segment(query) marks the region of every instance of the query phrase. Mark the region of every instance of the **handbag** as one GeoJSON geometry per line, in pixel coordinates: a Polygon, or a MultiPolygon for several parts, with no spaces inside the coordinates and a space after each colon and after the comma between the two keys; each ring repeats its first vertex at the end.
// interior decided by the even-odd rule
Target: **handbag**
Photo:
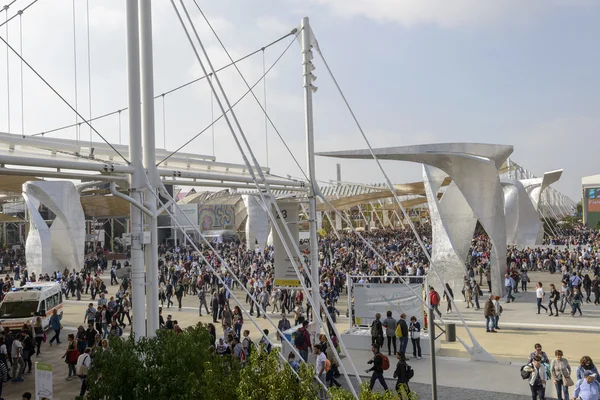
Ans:
{"type": "Polygon", "coordinates": [[[574,386],[574,383],[572,379],[568,376],[563,375],[562,381],[564,386],[568,387],[573,386],[574,386]]]}
{"type": "MultiPolygon", "coordinates": [[[[80,377],[86,377],[88,374],[88,368],[89,367],[85,366],[85,360],[79,367],[76,372],[77,376],[80,377]]],[[[89,358],[89,355],[88,356],[89,358]]]]}

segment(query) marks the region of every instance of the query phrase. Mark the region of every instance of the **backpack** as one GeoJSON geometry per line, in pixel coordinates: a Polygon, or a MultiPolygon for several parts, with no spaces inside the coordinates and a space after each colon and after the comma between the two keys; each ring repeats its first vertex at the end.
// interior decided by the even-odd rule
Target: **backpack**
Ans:
{"type": "Polygon", "coordinates": [[[546,379],[547,381],[551,380],[551,368],[550,364],[546,363],[542,363],[543,366],[544,364],[546,375],[546,379]]]}
{"type": "Polygon", "coordinates": [[[407,381],[410,381],[414,376],[414,371],[410,366],[406,366],[406,377],[407,381]]]}
{"type": "Polygon", "coordinates": [[[403,335],[400,323],[398,322],[395,332],[396,337],[397,337],[401,338],[403,335]]]}
{"type": "Polygon", "coordinates": [[[382,359],[382,369],[384,370],[388,370],[390,366],[389,358],[386,356],[382,354],[380,354],[380,355],[382,359]]]}
{"type": "Polygon", "coordinates": [[[530,365],[523,365],[520,370],[520,372],[522,379],[526,380],[530,379],[531,373],[531,371],[525,371],[524,369],[530,365]]]}
{"type": "Polygon", "coordinates": [[[379,333],[378,329],[377,328],[377,322],[379,321],[373,321],[371,328],[371,337],[377,337],[379,333]]]}
{"type": "Polygon", "coordinates": [[[247,353],[246,357],[249,357],[253,350],[254,345],[253,341],[249,338],[247,338],[248,340],[248,355],[247,353]]]}
{"type": "Polygon", "coordinates": [[[304,345],[304,341],[303,332],[304,331],[298,330],[295,335],[294,340],[294,345],[297,347],[301,347],[304,345]]]}

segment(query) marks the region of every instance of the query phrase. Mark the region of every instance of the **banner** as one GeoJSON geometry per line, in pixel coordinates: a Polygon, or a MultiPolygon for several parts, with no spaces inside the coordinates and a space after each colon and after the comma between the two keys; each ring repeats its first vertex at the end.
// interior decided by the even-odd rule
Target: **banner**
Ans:
{"type": "Polygon", "coordinates": [[[176,206],[174,215],[177,222],[183,227],[198,227],[198,204],[179,204],[177,208],[176,206]]]}
{"type": "Polygon", "coordinates": [[[353,288],[354,292],[354,313],[356,325],[365,325],[370,326],[375,319],[375,314],[380,313],[382,322],[386,317],[387,311],[392,311],[392,316],[395,320],[399,319],[401,314],[405,312],[407,324],[412,316],[416,317],[423,328],[423,304],[413,291],[422,297],[423,293],[423,284],[419,283],[413,283],[409,284],[410,288],[404,284],[382,284],[366,283],[362,284],[356,283],[353,288]]]}
{"type": "Polygon", "coordinates": [[[600,212],[600,199],[596,198],[594,199],[588,199],[588,212],[600,212]]]}
{"type": "Polygon", "coordinates": [[[35,366],[35,396],[36,400],[49,399],[53,399],[53,381],[52,364],[44,364],[36,361],[35,366]]]}
{"type": "MultiPolygon", "coordinates": [[[[273,231],[274,262],[275,278],[275,287],[300,287],[301,285],[299,278],[294,269],[291,261],[286,251],[282,241],[274,228],[273,231]]],[[[292,202],[277,202],[283,216],[283,220],[281,220],[273,207],[273,212],[276,218],[277,225],[284,236],[289,249],[294,252],[292,243],[299,244],[298,213],[298,203],[292,202]],[[288,236],[285,232],[284,224],[286,223],[292,235],[293,241],[290,241],[288,236]]],[[[296,259],[298,267],[300,265],[300,261],[296,259]]]]}

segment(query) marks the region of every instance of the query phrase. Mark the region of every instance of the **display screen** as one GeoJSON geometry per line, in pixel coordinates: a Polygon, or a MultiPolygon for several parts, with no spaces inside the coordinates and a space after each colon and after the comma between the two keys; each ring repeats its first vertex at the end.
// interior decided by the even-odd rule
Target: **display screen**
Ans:
{"type": "Polygon", "coordinates": [[[588,212],[600,212],[600,188],[591,188],[586,190],[588,190],[588,200],[587,198],[588,206],[588,212]]]}

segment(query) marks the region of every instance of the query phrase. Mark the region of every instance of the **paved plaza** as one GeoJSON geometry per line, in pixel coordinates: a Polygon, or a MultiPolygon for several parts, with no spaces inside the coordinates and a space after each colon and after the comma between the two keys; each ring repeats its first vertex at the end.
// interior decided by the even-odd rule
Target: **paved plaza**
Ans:
{"type": "MultiPolygon", "coordinates": [[[[589,304],[583,305],[583,316],[572,317],[566,313],[557,318],[542,314],[536,315],[534,292],[517,293],[515,303],[503,304],[504,312],[500,320],[500,332],[495,334],[485,333],[485,323],[482,310],[466,309],[459,292],[457,302],[473,334],[484,348],[500,362],[483,364],[469,361],[468,354],[459,342],[447,343],[444,336],[440,337],[443,346],[437,355],[437,376],[440,399],[478,399],[482,396],[480,391],[493,392],[493,399],[521,399],[530,398],[528,384],[519,377],[519,369],[525,362],[535,343],[541,343],[551,358],[555,349],[561,349],[574,366],[582,355],[588,355],[593,359],[599,358],[597,340],[600,327],[600,307],[589,304]]],[[[67,367],[61,357],[65,350],[65,344],[51,346],[44,344],[41,356],[32,360],[53,364],[55,400],[73,399],[79,392],[79,380],[66,381],[67,367]]],[[[212,322],[212,316],[198,316],[198,302],[196,296],[185,296],[181,312],[175,307],[164,308],[163,316],[170,314],[184,327],[195,324],[199,321],[207,323],[212,322]]],[[[64,309],[62,340],[66,343],[67,334],[75,331],[78,326],[83,324],[84,311],[90,300],[90,295],[84,295],[81,301],[68,299],[64,309]]],[[[409,363],[415,370],[415,375],[410,386],[424,399],[430,398],[431,371],[429,358],[425,357],[421,360],[409,359],[409,363]]],[[[26,375],[23,383],[6,383],[4,389],[4,398],[15,399],[25,391],[34,391],[34,375],[26,375]]],[[[351,357],[359,373],[363,374],[371,354],[368,348],[363,351],[351,351],[351,357]]],[[[546,288],[550,282],[558,283],[561,275],[545,273],[530,273],[532,284],[541,280],[546,288]]],[[[348,328],[348,319],[344,316],[347,305],[347,296],[341,296],[338,305],[341,315],[336,326],[340,331],[348,328]]],[[[250,330],[252,339],[259,339],[260,335],[247,318],[243,327],[250,330]]],[[[261,329],[274,330],[267,320],[261,317],[258,321],[261,329]]],[[[461,325],[456,327],[458,336],[469,343],[465,329],[461,325]]],[[[458,318],[455,312],[448,315],[444,313],[443,317],[446,322],[456,322],[458,318]]],[[[117,286],[108,285],[109,296],[116,294],[117,286]]],[[[554,388],[548,387],[547,396],[555,397],[554,388]]],[[[392,378],[393,368],[385,372],[386,378],[392,378]]],[[[350,360],[346,357],[344,361],[346,367],[350,370],[350,360]]],[[[241,291],[235,290],[240,299],[246,298],[241,291]]],[[[412,350],[410,343],[407,352],[410,357],[412,350]]],[[[109,278],[106,273],[103,277],[109,283],[109,278]]],[[[280,316],[272,314],[273,319],[277,320],[280,316]]],[[[219,324],[217,333],[222,332],[219,324]]],[[[445,302],[441,308],[445,312],[445,302]]]]}

